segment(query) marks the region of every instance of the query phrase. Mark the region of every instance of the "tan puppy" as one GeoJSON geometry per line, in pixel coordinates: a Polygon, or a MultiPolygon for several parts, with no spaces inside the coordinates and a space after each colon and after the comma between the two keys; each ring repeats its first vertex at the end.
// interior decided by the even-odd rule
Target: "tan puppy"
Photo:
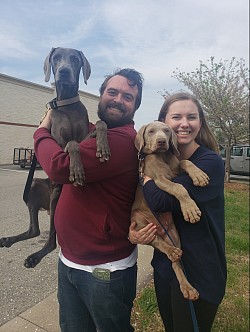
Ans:
{"type": "MultiPolygon", "coordinates": [[[[177,139],[175,133],[163,122],[156,121],[144,126],[139,130],[135,140],[135,145],[139,152],[143,157],[140,163],[140,176],[146,175],[152,178],[158,187],[176,197],[180,202],[181,209],[185,220],[192,223],[200,221],[201,212],[194,201],[190,197],[187,191],[182,185],[172,182],[171,179],[178,175],[181,169],[185,171],[191,178],[194,184],[198,186],[204,186],[208,184],[209,179],[207,175],[188,160],[179,161],[176,157],[180,154],[177,149],[177,139]]],[[[191,300],[195,300],[199,297],[198,293],[187,280],[180,264],[180,258],[182,253],[179,236],[174,224],[171,213],[165,213],[159,216],[161,221],[167,230],[175,245],[175,247],[163,230],[147,205],[143,195],[141,185],[139,185],[137,189],[135,201],[132,208],[132,213],[131,222],[135,221],[137,225],[136,229],[141,229],[151,222],[160,227],[155,238],[150,244],[155,248],[166,254],[168,258],[172,261],[172,266],[175,273],[180,284],[180,288],[184,297],[191,300]]]]}

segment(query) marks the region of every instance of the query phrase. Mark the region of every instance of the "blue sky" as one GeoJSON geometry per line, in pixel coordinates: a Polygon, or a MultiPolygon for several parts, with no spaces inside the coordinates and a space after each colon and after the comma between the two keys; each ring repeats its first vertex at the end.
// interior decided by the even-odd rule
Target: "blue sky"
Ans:
{"type": "Polygon", "coordinates": [[[176,68],[189,73],[199,66],[199,60],[206,62],[213,55],[217,61],[221,59],[244,58],[248,65],[249,49],[249,33],[248,0],[114,0],[0,0],[0,73],[36,83],[51,86],[44,81],[43,66],[44,60],[52,47],[67,47],[82,50],[91,64],[92,72],[87,87],[81,81],[80,86],[81,90],[99,95],[99,88],[106,74],[112,73],[115,68],[129,67],[140,71],[144,77],[143,101],[140,109],[136,112],[135,119],[137,130],[141,125],[156,119],[163,101],[158,91],[186,89],[176,79],[170,77],[176,68]]]}

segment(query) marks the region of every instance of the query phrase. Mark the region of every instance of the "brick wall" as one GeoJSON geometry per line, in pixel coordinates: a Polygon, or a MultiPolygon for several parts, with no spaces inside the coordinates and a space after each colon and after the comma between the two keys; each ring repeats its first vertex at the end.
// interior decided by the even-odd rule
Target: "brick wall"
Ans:
{"type": "MultiPolygon", "coordinates": [[[[12,77],[6,75],[0,74],[0,164],[12,164],[13,158],[13,151],[15,147],[33,148],[33,133],[46,110],[45,104],[55,97],[54,90],[55,89],[44,86],[25,81],[12,77]]],[[[88,110],[90,121],[95,122],[97,121],[97,116],[96,114],[99,97],[95,95],[79,91],[80,98],[88,110]]]]}

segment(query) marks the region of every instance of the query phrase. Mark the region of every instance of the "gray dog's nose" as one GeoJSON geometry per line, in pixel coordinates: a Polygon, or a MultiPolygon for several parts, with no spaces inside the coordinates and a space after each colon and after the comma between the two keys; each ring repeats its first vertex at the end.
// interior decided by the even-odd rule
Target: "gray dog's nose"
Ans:
{"type": "Polygon", "coordinates": [[[61,78],[66,78],[70,76],[71,72],[69,68],[65,67],[61,68],[58,69],[58,73],[60,77],[61,78]]]}

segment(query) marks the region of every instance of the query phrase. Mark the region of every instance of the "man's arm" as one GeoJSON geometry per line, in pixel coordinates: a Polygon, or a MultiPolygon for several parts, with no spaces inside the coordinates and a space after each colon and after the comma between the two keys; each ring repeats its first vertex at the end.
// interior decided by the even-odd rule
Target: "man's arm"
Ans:
{"type": "MultiPolygon", "coordinates": [[[[134,140],[135,132],[132,125],[128,125],[123,127],[119,127],[108,130],[108,139],[111,152],[111,156],[109,162],[101,163],[96,156],[96,139],[94,138],[84,141],[79,144],[82,163],[83,163],[86,177],[86,182],[93,182],[106,179],[110,177],[128,172],[137,166],[137,152],[134,146],[134,140]]],[[[35,152],[42,167],[52,181],[65,184],[69,183],[69,156],[57,143],[50,134],[47,126],[40,126],[34,134],[34,140],[35,152]]]]}

